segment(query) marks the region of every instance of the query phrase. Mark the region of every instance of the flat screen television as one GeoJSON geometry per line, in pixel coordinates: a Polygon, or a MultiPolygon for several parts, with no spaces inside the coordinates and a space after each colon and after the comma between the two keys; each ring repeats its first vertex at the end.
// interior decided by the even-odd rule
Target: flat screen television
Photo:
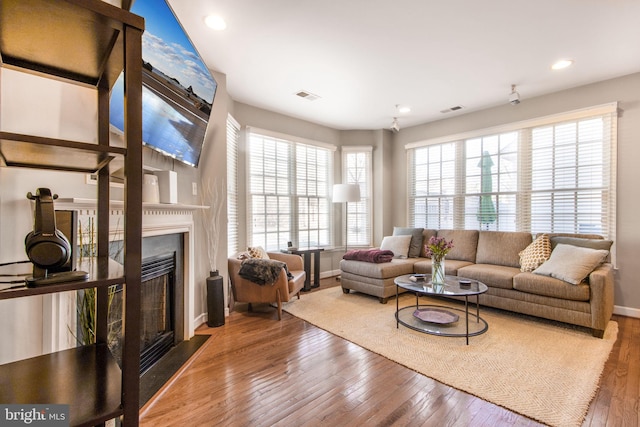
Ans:
{"type": "MultiPolygon", "coordinates": [[[[197,167],[203,146],[205,134],[217,88],[216,82],[189,39],[170,7],[165,0],[136,0],[131,8],[132,12],[145,18],[145,30],[142,37],[142,57],[143,61],[142,120],[143,141],[145,145],[191,166],[197,167]]],[[[112,89],[110,104],[110,121],[112,128],[124,132],[124,78],[122,74],[112,89]]]]}

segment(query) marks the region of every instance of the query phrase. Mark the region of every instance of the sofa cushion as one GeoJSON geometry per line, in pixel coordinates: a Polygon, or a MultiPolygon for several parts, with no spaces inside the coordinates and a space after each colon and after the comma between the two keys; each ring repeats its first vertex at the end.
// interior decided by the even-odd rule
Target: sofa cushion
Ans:
{"type": "Polygon", "coordinates": [[[522,232],[480,231],[478,236],[477,251],[475,262],[479,264],[493,264],[520,268],[520,259],[518,254],[526,248],[532,241],[531,233],[522,232]]]}
{"type": "Polygon", "coordinates": [[[609,252],[606,250],[602,250],[579,247],[565,244],[558,244],[552,252],[550,258],[538,268],[533,271],[535,274],[553,277],[575,285],[580,283],[600,264],[605,260],[609,252]]]}
{"type": "Polygon", "coordinates": [[[460,268],[457,272],[458,276],[480,281],[484,283],[488,286],[506,289],[513,289],[513,278],[520,273],[519,268],[507,266],[484,264],[473,264],[460,268]]]}
{"type": "Polygon", "coordinates": [[[590,287],[585,281],[577,285],[573,285],[561,280],[551,277],[543,276],[531,273],[521,273],[514,277],[513,281],[515,289],[522,292],[544,296],[575,301],[589,301],[590,297],[590,287]]]}
{"type": "Polygon", "coordinates": [[[587,248],[594,249],[605,250],[609,251],[613,243],[614,242],[610,240],[585,238],[562,236],[554,236],[550,238],[551,245],[551,249],[553,249],[559,244],[568,244],[574,246],[587,248]]]}
{"type": "MultiPolygon", "coordinates": [[[[445,275],[457,275],[460,268],[468,266],[474,264],[467,261],[445,259],[445,275]]],[[[420,258],[414,265],[414,273],[423,274],[430,274],[432,271],[432,263],[431,259],[426,259],[420,258]]]]}
{"type": "Polygon", "coordinates": [[[422,234],[422,239],[420,255],[421,258],[429,258],[428,254],[426,252],[426,245],[429,240],[431,237],[435,237],[437,234],[437,230],[429,229],[423,229],[422,234]]]}
{"type": "Polygon", "coordinates": [[[340,267],[341,271],[351,273],[356,275],[379,279],[383,279],[395,277],[406,274],[410,274],[414,272],[414,262],[418,259],[394,259],[390,262],[384,263],[372,263],[360,261],[348,260],[340,260],[340,267]]]}
{"type": "Polygon", "coordinates": [[[394,227],[393,236],[410,235],[411,237],[408,254],[408,258],[414,258],[419,257],[422,249],[423,243],[423,228],[396,227],[394,227]]]}
{"type": "Polygon", "coordinates": [[[550,256],[551,252],[551,245],[549,237],[545,234],[539,236],[522,251],[519,253],[521,272],[530,272],[534,270],[544,263],[550,256]]]}
{"type": "Polygon", "coordinates": [[[448,241],[453,241],[453,247],[449,252],[446,257],[447,260],[456,260],[467,261],[472,263],[476,262],[476,255],[479,231],[475,230],[437,230],[437,237],[443,237],[448,241]]]}
{"type": "Polygon", "coordinates": [[[409,248],[412,237],[411,235],[400,235],[398,236],[386,236],[384,237],[380,246],[380,250],[389,250],[393,252],[395,258],[408,258],[409,248]]]}

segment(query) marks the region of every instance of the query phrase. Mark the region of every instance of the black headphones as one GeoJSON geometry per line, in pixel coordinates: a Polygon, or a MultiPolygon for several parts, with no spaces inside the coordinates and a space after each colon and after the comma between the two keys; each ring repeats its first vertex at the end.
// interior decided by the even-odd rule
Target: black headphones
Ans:
{"type": "Polygon", "coordinates": [[[25,236],[25,249],[28,257],[34,265],[45,270],[59,268],[69,261],[71,253],[71,247],[69,242],[65,235],[60,231],[56,229],[56,224],[53,200],[58,198],[57,194],[52,196],[50,189],[46,188],[38,188],[35,197],[30,191],[26,197],[31,200],[35,200],[35,217],[34,230],[25,236]]]}

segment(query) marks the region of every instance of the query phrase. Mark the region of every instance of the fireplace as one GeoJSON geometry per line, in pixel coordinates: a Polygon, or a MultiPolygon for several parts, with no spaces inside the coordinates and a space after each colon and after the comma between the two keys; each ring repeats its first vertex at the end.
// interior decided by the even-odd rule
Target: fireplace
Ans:
{"type": "MultiPolygon", "coordinates": [[[[196,324],[202,323],[203,313],[196,314],[197,306],[195,300],[196,291],[194,278],[195,262],[194,228],[193,217],[194,212],[205,207],[177,204],[143,204],[142,260],[176,252],[173,295],[174,339],[175,344],[193,337],[196,324]]],[[[68,335],[68,326],[80,321],[82,307],[80,297],[75,309],[68,310],[65,302],[61,300],[52,307],[51,324],[55,323],[55,319],[73,315],[76,319],[60,323],[60,334],[68,337],[68,344],[52,342],[50,351],[58,351],[77,344],[83,336],[79,325],[68,335]]],[[[121,335],[123,324],[117,314],[124,309],[116,294],[121,290],[121,286],[114,286],[109,289],[112,308],[109,315],[109,344],[117,360],[121,351],[118,343],[113,342],[112,338],[121,335]]],[[[95,218],[97,213],[95,200],[78,198],[68,199],[59,198],[56,205],[56,209],[76,211],[84,226],[90,218],[95,218]]],[[[112,244],[122,239],[122,201],[110,201],[110,240],[112,244]]],[[[115,253],[124,251],[121,242],[119,246],[111,248],[115,253]]]]}
{"type": "MultiPolygon", "coordinates": [[[[182,234],[169,234],[143,238],[143,255],[141,273],[140,343],[140,376],[144,373],[167,353],[171,348],[184,339],[184,327],[183,312],[184,300],[182,264],[184,251],[182,234]]],[[[114,285],[109,290],[108,337],[108,344],[116,360],[120,363],[122,351],[123,285],[114,285]]],[[[85,322],[81,317],[87,315],[84,307],[91,305],[94,297],[92,292],[88,299],[85,292],[79,291],[78,303],[81,308],[78,312],[78,336],[83,337],[87,335],[82,326],[85,322]]],[[[119,257],[112,254],[120,254],[122,250],[110,251],[117,262],[119,257]]],[[[121,248],[121,241],[111,243],[114,248],[121,248]]]]}
{"type": "Polygon", "coordinates": [[[175,252],[166,255],[153,257],[144,259],[142,263],[141,290],[140,335],[140,347],[141,351],[140,370],[141,375],[145,372],[159,360],[176,344],[175,337],[175,265],[175,252]]]}

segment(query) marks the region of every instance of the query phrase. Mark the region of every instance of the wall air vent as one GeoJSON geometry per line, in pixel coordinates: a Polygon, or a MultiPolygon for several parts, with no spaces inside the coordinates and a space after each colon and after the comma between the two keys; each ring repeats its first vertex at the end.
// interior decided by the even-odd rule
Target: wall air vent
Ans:
{"type": "Polygon", "coordinates": [[[320,96],[316,95],[304,90],[299,91],[294,94],[299,97],[310,101],[314,101],[320,98],[320,96]]]}
{"type": "Polygon", "coordinates": [[[452,107],[439,111],[444,114],[460,110],[464,108],[464,106],[459,105],[457,106],[452,107]]]}

